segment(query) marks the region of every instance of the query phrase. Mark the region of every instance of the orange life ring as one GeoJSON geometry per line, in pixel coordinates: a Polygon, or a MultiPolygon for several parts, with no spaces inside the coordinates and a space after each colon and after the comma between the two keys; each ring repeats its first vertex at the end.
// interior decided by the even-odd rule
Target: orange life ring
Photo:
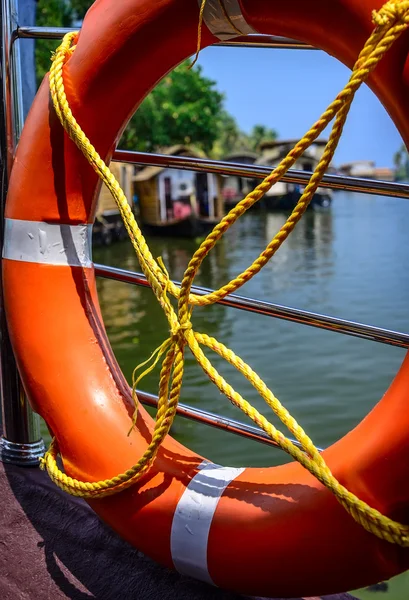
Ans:
{"type": "MultiPolygon", "coordinates": [[[[34,408],[42,415],[57,438],[67,472],[78,479],[93,481],[110,477],[129,468],[144,451],[152,430],[152,419],[141,408],[136,429],[128,438],[133,407],[128,386],[112,353],[102,324],[89,248],[89,234],[95,211],[97,176],[62,129],[50,105],[48,83],[43,83],[26,123],[13,168],[6,210],[6,237],[3,268],[7,319],[23,383],[34,408]]],[[[376,538],[354,522],[331,493],[297,463],[269,469],[230,469],[204,463],[203,459],[168,436],[151,469],[138,485],[111,497],[90,501],[92,508],[124,538],[162,564],[217,585],[244,593],[281,596],[318,595],[350,589],[393,576],[409,567],[409,551],[376,538]]],[[[101,155],[109,160],[120,132],[138,104],[163,75],[196,50],[198,3],[193,0],[98,0],[86,16],[75,53],[64,68],[66,88],[72,111],[101,155]]],[[[346,437],[325,451],[325,460],[338,480],[363,500],[387,515],[408,523],[409,485],[406,474],[409,455],[409,360],[408,356],[387,393],[365,420],[346,437]]],[[[235,28],[297,38],[324,49],[351,67],[372,29],[371,10],[381,6],[380,0],[225,0],[226,8],[235,12],[235,28]]],[[[408,95],[409,36],[404,34],[383,60],[369,82],[396,122],[405,140],[409,140],[408,95]]],[[[215,43],[219,24],[208,16],[203,32],[203,46],[215,43]]]]}

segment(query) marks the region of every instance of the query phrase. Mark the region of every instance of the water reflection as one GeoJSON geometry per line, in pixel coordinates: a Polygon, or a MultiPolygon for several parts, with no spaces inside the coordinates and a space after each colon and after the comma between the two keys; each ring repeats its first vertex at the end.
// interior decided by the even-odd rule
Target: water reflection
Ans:
{"type": "MultiPolygon", "coordinates": [[[[296,226],[294,230],[282,245],[271,263],[271,268],[277,273],[289,269],[298,272],[306,272],[310,275],[319,276],[323,270],[333,267],[333,211],[320,212],[316,211],[306,213],[302,219],[296,226]]],[[[270,241],[285,223],[287,215],[270,213],[266,215],[265,234],[266,244],[270,241]]]]}

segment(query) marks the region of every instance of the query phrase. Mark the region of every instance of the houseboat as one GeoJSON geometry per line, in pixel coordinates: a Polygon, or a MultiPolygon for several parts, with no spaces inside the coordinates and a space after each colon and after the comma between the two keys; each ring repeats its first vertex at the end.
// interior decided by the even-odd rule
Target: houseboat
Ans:
{"type": "MultiPolygon", "coordinates": [[[[115,201],[111,193],[106,186],[102,184],[99,196],[96,217],[93,229],[93,241],[98,244],[106,245],[110,245],[113,241],[125,239],[127,235],[121,216],[115,201]]],[[[135,169],[133,165],[117,162],[112,162],[110,168],[124,191],[130,205],[133,206],[133,180],[135,169]]]]}
{"type": "MultiPolygon", "coordinates": [[[[134,189],[139,207],[141,224],[146,232],[166,236],[189,237],[199,237],[210,231],[220,220],[224,213],[221,186],[221,176],[214,174],[159,167],[147,166],[134,176],[134,189]]],[[[196,149],[181,145],[166,148],[165,153],[171,155],[204,158],[203,154],[196,149]]]]}
{"type": "MultiPolygon", "coordinates": [[[[258,180],[254,179],[246,178],[235,175],[231,175],[223,178],[223,185],[222,190],[225,209],[230,210],[235,205],[256,187],[258,180]]],[[[253,152],[244,150],[227,156],[222,160],[243,165],[254,165],[258,155],[253,152]]]]}
{"type": "MultiPolygon", "coordinates": [[[[304,186],[279,181],[268,191],[262,201],[262,206],[269,210],[292,210],[295,206],[300,198],[304,190],[304,186]]],[[[261,155],[257,162],[258,165],[273,167],[277,166],[280,162],[296,144],[297,140],[283,140],[279,141],[268,141],[264,142],[260,145],[261,155]]],[[[321,158],[327,141],[322,139],[318,139],[312,144],[296,162],[292,168],[309,172],[313,171],[321,158]]],[[[332,199],[332,193],[330,189],[318,188],[309,206],[314,209],[327,208],[331,205],[332,199]]]]}

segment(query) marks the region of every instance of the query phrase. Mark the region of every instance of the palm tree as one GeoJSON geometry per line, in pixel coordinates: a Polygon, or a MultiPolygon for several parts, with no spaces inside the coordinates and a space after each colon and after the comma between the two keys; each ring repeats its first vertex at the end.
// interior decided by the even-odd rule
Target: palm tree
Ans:
{"type": "Polygon", "coordinates": [[[277,133],[275,130],[265,126],[266,125],[255,124],[249,136],[251,146],[253,150],[258,150],[261,143],[267,141],[273,141],[277,139],[277,133]]]}
{"type": "Polygon", "coordinates": [[[394,163],[396,170],[395,175],[395,179],[398,181],[409,180],[409,155],[406,147],[403,143],[401,147],[394,155],[394,163]]]}

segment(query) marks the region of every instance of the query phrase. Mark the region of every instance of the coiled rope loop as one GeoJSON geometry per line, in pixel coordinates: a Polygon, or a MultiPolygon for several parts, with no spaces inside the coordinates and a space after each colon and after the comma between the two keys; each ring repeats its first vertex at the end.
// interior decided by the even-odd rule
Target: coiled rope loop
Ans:
{"type": "MultiPolygon", "coordinates": [[[[188,347],[206,374],[224,394],[263,430],[286,452],[302,465],[336,496],[339,501],[358,523],[378,537],[401,546],[409,546],[409,527],[394,521],[360,500],[336,480],[312,441],[257,374],[234,352],[212,337],[195,331],[191,319],[194,306],[211,305],[237,290],[259,272],[281,246],[304,214],[332,159],[343,129],[351,104],[356,92],[395,41],[407,27],[409,22],[409,0],[390,0],[377,12],[372,13],[375,28],[355,63],[348,83],[319,119],[272,172],[251,192],[228,213],[206,238],[192,257],[184,274],[180,290],[172,283],[162,262],[154,259],[118,182],[100,157],[71,112],[64,89],[63,68],[75,48],[76,33],[68,33],[54,55],[50,75],[50,87],[53,103],[60,122],[115,198],[140,264],[169,322],[170,335],[148,360],[135,370],[133,378],[133,397],[137,407],[136,387],[141,378],[163,358],[160,372],[158,409],[151,442],[142,457],[127,471],[107,480],[95,482],[84,482],[70,478],[57,466],[58,446],[54,439],[41,464],[55,483],[70,494],[87,498],[98,498],[117,493],[138,481],[149,469],[174,420],[181,390],[184,367],[184,350],[188,347]],[[191,287],[202,262],[224,233],[280,179],[334,118],[334,124],[322,157],[296,206],[286,222],[260,255],[248,268],[221,288],[201,297],[191,294],[191,287]],[[202,347],[206,347],[225,359],[247,379],[301,445],[302,449],[296,446],[233,388],[218,372],[203,352],[202,347]],[[176,311],[169,298],[169,294],[178,299],[176,311]],[[137,378],[137,370],[146,365],[151,365],[137,378]]],[[[201,15],[206,1],[203,0],[201,15]]]]}

